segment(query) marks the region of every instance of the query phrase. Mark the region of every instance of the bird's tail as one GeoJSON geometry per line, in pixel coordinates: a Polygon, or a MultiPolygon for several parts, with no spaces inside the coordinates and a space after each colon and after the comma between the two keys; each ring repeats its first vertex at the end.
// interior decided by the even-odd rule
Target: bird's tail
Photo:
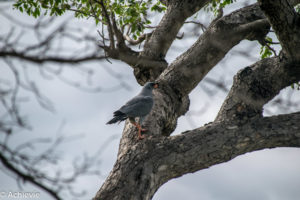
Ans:
{"type": "Polygon", "coordinates": [[[127,119],[126,113],[125,115],[124,113],[120,111],[116,111],[112,114],[114,114],[114,116],[111,120],[106,123],[107,124],[112,124],[114,123],[123,121],[127,119]]]}

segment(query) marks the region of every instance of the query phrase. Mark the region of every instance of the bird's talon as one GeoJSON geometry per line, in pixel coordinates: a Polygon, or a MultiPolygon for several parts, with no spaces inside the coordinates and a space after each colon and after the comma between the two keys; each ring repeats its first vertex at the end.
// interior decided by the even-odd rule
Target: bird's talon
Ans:
{"type": "Polygon", "coordinates": [[[138,138],[140,140],[144,139],[145,137],[145,135],[139,135],[138,138]]]}

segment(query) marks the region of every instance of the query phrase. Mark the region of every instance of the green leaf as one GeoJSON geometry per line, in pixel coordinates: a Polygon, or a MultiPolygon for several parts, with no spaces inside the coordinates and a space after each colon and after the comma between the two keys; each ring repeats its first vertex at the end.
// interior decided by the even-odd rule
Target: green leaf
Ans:
{"type": "Polygon", "coordinates": [[[272,56],[272,51],[270,51],[270,49],[266,46],[261,46],[261,49],[260,54],[262,59],[272,56]]]}
{"type": "Polygon", "coordinates": [[[295,6],[295,9],[298,14],[300,14],[300,4],[299,4],[295,6]]]}
{"type": "Polygon", "coordinates": [[[232,4],[233,3],[237,1],[235,0],[214,0],[212,1],[204,7],[204,10],[207,12],[211,11],[215,14],[213,15],[217,15],[220,8],[224,8],[228,5],[232,4]]]}
{"type": "MultiPolygon", "coordinates": [[[[144,33],[145,25],[151,24],[151,21],[147,19],[148,15],[151,10],[155,12],[162,12],[166,10],[166,6],[158,0],[102,0],[103,3],[109,16],[113,13],[118,27],[127,28],[129,29],[129,36],[136,37],[144,33]]],[[[107,26],[107,20],[105,16],[103,16],[103,9],[99,2],[100,1],[84,0],[37,0],[15,0],[14,7],[18,9],[21,12],[25,12],[29,15],[36,17],[40,16],[41,14],[53,16],[54,15],[59,16],[63,14],[67,11],[71,9],[78,10],[78,12],[74,12],[75,17],[80,18],[84,18],[88,19],[92,13],[96,15],[94,20],[97,25],[102,22],[107,26]]]]}
{"type": "MultiPolygon", "coordinates": [[[[261,49],[260,54],[262,59],[269,57],[273,55],[273,53],[269,48],[268,46],[264,45],[260,47],[262,48],[261,49]]],[[[271,38],[267,36],[265,38],[266,43],[267,42],[272,42],[272,38],[271,38]]]]}
{"type": "Polygon", "coordinates": [[[300,82],[296,83],[291,84],[291,88],[294,89],[300,90],[300,82]]]}

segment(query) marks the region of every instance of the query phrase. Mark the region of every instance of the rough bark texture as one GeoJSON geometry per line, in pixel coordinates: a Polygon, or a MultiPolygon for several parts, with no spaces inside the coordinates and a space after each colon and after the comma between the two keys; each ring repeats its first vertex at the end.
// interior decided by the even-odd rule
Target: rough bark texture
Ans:
{"type": "MultiPolygon", "coordinates": [[[[261,0],[256,4],[245,7],[214,21],[199,38],[194,45],[163,70],[149,67],[156,72],[141,77],[141,73],[135,73],[137,81],[141,83],[148,80],[155,80],[159,82],[160,89],[155,92],[155,105],[151,113],[145,121],[145,125],[148,131],[144,140],[138,141],[136,137],[136,130],[132,125],[126,123],[120,143],[117,160],[110,174],[96,195],[94,199],[109,200],[130,199],[134,200],[151,199],[159,187],[170,179],[224,162],[244,153],[266,148],[285,147],[300,147],[300,113],[295,113],[269,117],[262,117],[263,106],[272,99],[285,87],[300,80],[299,43],[299,14],[295,13],[292,6],[300,2],[296,1],[275,0],[277,1],[261,0]],[[263,41],[270,28],[271,24],[279,39],[283,49],[282,53],[278,56],[261,60],[243,69],[235,76],[233,85],[214,122],[199,128],[174,136],[170,136],[176,127],[177,119],[188,111],[189,105],[189,94],[205,76],[227,53],[231,49],[241,41],[245,39],[263,41]]],[[[155,61],[163,60],[185,19],[203,7],[207,1],[189,1],[190,5],[185,1],[167,1],[168,9],[160,24],[145,44],[144,49],[140,54],[155,61]],[[169,29],[169,36],[165,35],[169,29]]]]}
{"type": "Polygon", "coordinates": [[[166,13],[160,22],[160,23],[153,33],[150,39],[145,43],[143,54],[153,59],[159,58],[164,59],[166,54],[172,43],[176,37],[180,28],[181,28],[184,23],[186,19],[192,15],[205,5],[209,0],[174,0],[169,2],[168,7],[166,13]]]}
{"type": "Polygon", "coordinates": [[[291,62],[284,60],[279,57],[275,57],[273,58],[269,58],[262,60],[251,66],[245,68],[238,73],[234,78],[234,83],[225,101],[222,106],[216,119],[218,121],[229,121],[236,120],[241,122],[245,119],[251,118],[257,115],[262,116],[263,106],[280,92],[281,89],[292,84],[293,83],[299,81],[300,73],[300,67],[299,63],[291,62]]]}
{"type": "Polygon", "coordinates": [[[189,173],[204,169],[216,164],[228,161],[239,155],[249,152],[266,148],[283,147],[287,146],[292,147],[300,147],[300,113],[263,118],[256,118],[242,125],[222,123],[212,123],[200,128],[186,132],[180,135],[168,137],[154,138],[148,139],[138,143],[130,147],[125,154],[119,156],[113,170],[97,195],[96,199],[150,199],[161,185],[171,179],[189,173]]]}
{"type": "MultiPolygon", "coordinates": [[[[152,33],[150,38],[145,42],[144,49],[140,54],[141,57],[145,57],[152,60],[156,60],[158,62],[166,62],[165,59],[166,54],[170,47],[173,41],[175,40],[179,30],[183,25],[186,19],[202,8],[210,0],[173,0],[168,2],[167,6],[168,5],[166,13],[163,17],[156,29],[152,33]]],[[[148,66],[144,64],[139,64],[134,66],[134,73],[139,83],[143,84],[149,80],[155,80],[167,66],[167,65],[159,69],[155,66],[153,70],[153,65],[148,66]]]]}
{"type": "Polygon", "coordinates": [[[300,17],[298,13],[297,14],[291,4],[296,2],[289,2],[285,0],[275,0],[277,1],[269,0],[259,0],[260,6],[263,11],[264,11],[270,22],[270,23],[275,31],[277,36],[286,55],[298,61],[300,60],[300,56],[299,51],[294,51],[294,49],[300,49],[300,17]]]}

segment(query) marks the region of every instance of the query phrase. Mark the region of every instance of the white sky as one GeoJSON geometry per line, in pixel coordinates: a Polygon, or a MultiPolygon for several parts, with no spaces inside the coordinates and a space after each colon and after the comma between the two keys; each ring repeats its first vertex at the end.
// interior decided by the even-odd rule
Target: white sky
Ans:
{"type": "MultiPolygon", "coordinates": [[[[110,76],[103,67],[109,67],[114,71],[123,75],[125,82],[130,85],[131,90],[122,89],[112,92],[87,93],[74,88],[62,82],[56,78],[47,81],[39,79],[39,72],[35,66],[29,66],[28,70],[33,80],[37,82],[40,91],[52,101],[55,108],[55,113],[47,112],[39,106],[33,96],[24,92],[22,96],[30,96],[30,102],[23,103],[22,110],[23,114],[27,115],[29,121],[33,128],[31,132],[21,132],[14,136],[11,145],[15,145],[37,137],[53,137],[63,122],[65,124],[61,132],[66,135],[71,136],[80,134],[85,136],[77,140],[67,143],[60,148],[58,152],[63,152],[63,160],[60,165],[66,173],[73,158],[85,152],[92,154],[113,135],[116,137],[99,156],[102,162],[101,169],[103,176],[99,177],[84,177],[76,184],[76,188],[82,188],[88,191],[88,196],[82,199],[91,199],[101,185],[111,169],[116,159],[118,148],[118,144],[124,124],[108,126],[104,124],[112,117],[112,113],[138,92],[140,88],[132,75],[132,69],[125,64],[114,60],[113,64],[90,62],[87,67],[95,69],[96,73],[93,77],[94,85],[100,85],[106,88],[118,85],[118,80],[110,76]]],[[[290,148],[278,148],[270,150],[264,150],[245,154],[225,163],[217,165],[207,169],[172,180],[162,186],[154,196],[153,200],[164,200],[168,199],[177,200],[187,199],[192,200],[238,200],[242,199],[249,200],[257,199],[272,200],[282,199],[287,200],[298,200],[300,196],[300,149],[290,148]]],[[[216,92],[213,96],[209,96],[204,92],[203,87],[210,87],[209,85],[202,83],[190,95],[191,103],[190,110],[195,111],[208,107],[201,115],[191,116],[187,115],[180,118],[175,133],[177,133],[200,126],[214,119],[226,95],[222,92],[216,92]]],[[[227,63],[222,61],[207,75],[212,78],[223,78],[226,83],[231,84],[233,75],[240,69],[254,62],[229,52],[227,63]]],[[[192,44],[194,39],[178,40],[173,44],[176,48],[168,53],[167,60],[171,61],[192,44]]],[[[0,191],[20,191],[12,178],[0,171],[0,191]]],[[[13,11],[6,11],[21,20],[32,24],[32,18],[13,11]]],[[[10,26],[6,19],[0,16],[1,34],[8,31],[4,27],[10,26]]],[[[244,41],[234,49],[245,49],[257,42],[244,41]]],[[[9,80],[10,76],[1,61],[0,76],[4,76],[9,80]]],[[[72,70],[68,70],[63,74],[71,78],[78,77],[78,73],[72,70]]],[[[27,184],[23,191],[38,191],[38,189],[27,184]]],[[[254,55],[258,60],[259,47],[256,47],[254,55]]],[[[41,199],[49,199],[48,195],[41,193],[41,199]]],[[[41,151],[44,147],[40,146],[36,151],[41,151]]],[[[30,35],[25,41],[30,42],[30,35]]],[[[299,91],[294,91],[298,93],[295,98],[299,96],[299,91]]]]}

